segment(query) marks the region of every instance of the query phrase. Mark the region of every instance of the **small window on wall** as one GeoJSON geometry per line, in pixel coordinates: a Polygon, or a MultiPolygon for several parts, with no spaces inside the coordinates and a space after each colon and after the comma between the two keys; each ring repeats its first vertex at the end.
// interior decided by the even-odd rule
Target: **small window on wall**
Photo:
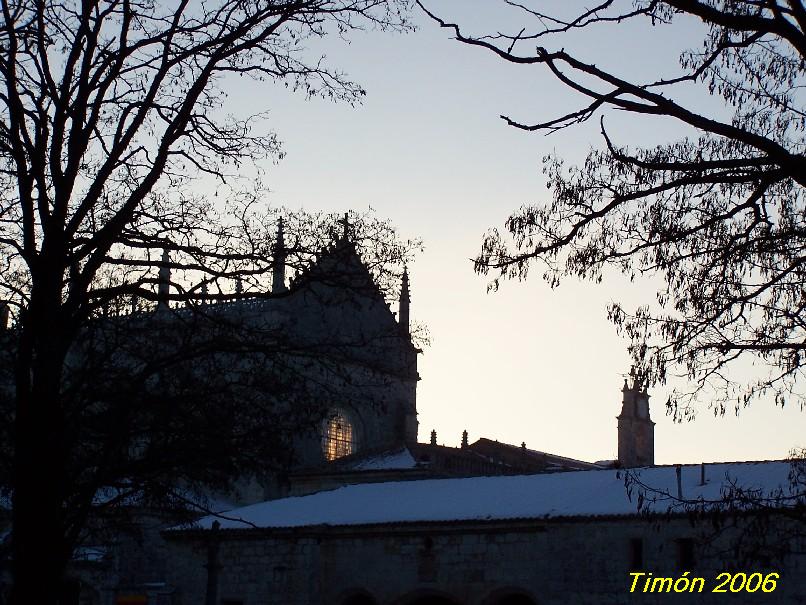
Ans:
{"type": "Polygon", "coordinates": [[[630,563],[629,568],[631,570],[642,570],[644,565],[643,548],[643,540],[640,538],[634,538],[629,540],[629,559],[630,563]]]}
{"type": "Polygon", "coordinates": [[[677,551],[677,561],[679,569],[684,571],[693,569],[695,565],[695,543],[693,539],[689,538],[682,538],[677,540],[676,539],[677,551]]]}
{"type": "Polygon", "coordinates": [[[343,410],[334,410],[325,421],[323,429],[322,445],[325,458],[329,461],[355,453],[357,451],[358,439],[357,430],[354,424],[343,410]]]}

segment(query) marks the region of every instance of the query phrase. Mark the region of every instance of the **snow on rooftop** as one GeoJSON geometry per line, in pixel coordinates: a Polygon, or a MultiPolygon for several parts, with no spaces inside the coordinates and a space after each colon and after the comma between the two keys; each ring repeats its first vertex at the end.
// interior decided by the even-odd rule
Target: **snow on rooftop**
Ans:
{"type": "MultiPolygon", "coordinates": [[[[635,515],[637,511],[635,488],[630,496],[625,486],[625,471],[609,469],[546,474],[422,480],[352,485],[310,495],[270,501],[233,510],[223,516],[209,516],[200,520],[195,527],[210,528],[216,518],[225,529],[257,527],[266,528],[284,528],[328,525],[335,526],[395,523],[535,519],[586,516],[635,515]]],[[[718,500],[724,491],[734,485],[767,493],[787,489],[790,462],[714,463],[706,466],[706,484],[700,485],[700,465],[682,467],[682,492],[685,499],[718,500]]],[[[639,476],[642,483],[656,490],[677,495],[676,469],[672,466],[635,469],[628,471],[639,476]]],[[[648,505],[656,512],[666,512],[674,504],[670,498],[662,498],[648,505]]]]}
{"type": "Polygon", "coordinates": [[[349,469],[358,471],[377,470],[391,470],[415,468],[416,462],[407,447],[397,452],[389,452],[361,460],[350,466],[349,469]]]}

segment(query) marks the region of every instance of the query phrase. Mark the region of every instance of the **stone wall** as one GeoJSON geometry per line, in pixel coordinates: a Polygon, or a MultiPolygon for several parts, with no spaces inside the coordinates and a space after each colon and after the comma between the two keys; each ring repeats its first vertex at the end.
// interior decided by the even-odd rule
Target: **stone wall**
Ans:
{"type": "MultiPolygon", "coordinates": [[[[785,565],[772,563],[767,567],[743,566],[712,554],[729,543],[727,535],[714,542],[703,542],[706,530],[694,529],[685,518],[666,521],[588,519],[567,521],[375,527],[363,529],[329,528],[291,531],[233,530],[220,532],[218,597],[221,603],[306,605],[343,603],[348,596],[359,593],[371,595],[378,603],[404,605],[426,595],[440,595],[467,605],[492,605],[506,594],[520,594],[541,605],[573,603],[597,605],[638,602],[649,603],[794,603],[806,603],[806,564],[803,557],[786,559],[785,565]],[[637,590],[630,595],[631,569],[636,540],[641,540],[642,571],[678,579],[684,570],[679,567],[680,538],[694,539],[696,563],[690,577],[705,577],[705,588],[701,594],[641,593],[644,577],[637,584],[637,590]],[[774,593],[712,594],[718,572],[725,571],[777,571],[782,575],[774,593]]],[[[205,567],[209,531],[172,536],[171,582],[177,589],[174,602],[183,605],[204,603],[207,578],[205,567]]]]}

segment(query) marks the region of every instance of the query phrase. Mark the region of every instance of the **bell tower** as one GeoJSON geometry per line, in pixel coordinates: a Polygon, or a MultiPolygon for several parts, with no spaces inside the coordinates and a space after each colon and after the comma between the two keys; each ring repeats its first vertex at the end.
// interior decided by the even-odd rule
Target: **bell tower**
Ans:
{"type": "Polygon", "coordinates": [[[654,465],[654,422],[650,419],[649,404],[649,396],[644,385],[639,377],[631,373],[632,385],[625,379],[622,391],[623,397],[621,414],[617,417],[618,425],[618,461],[621,467],[625,468],[654,465]]]}

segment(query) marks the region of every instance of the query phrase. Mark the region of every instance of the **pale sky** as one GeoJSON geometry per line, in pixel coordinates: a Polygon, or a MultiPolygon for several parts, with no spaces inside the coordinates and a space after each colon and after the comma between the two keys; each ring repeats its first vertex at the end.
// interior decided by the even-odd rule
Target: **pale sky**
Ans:
{"type": "MultiPolygon", "coordinates": [[[[505,282],[498,293],[486,294],[486,279],[473,273],[471,262],[488,227],[499,226],[519,205],[548,200],[540,159],[554,150],[573,164],[582,160],[590,147],[599,147],[598,120],[548,137],[508,128],[498,116],[503,113],[524,121],[547,119],[580,102],[542,69],[507,65],[482,50],[461,45],[431,22],[417,15],[418,31],[405,35],[372,32],[353,35],[351,45],[327,39],[319,50],[327,53],[329,62],[362,84],[369,94],[357,108],[316,99],[307,100],[278,86],[240,81],[231,90],[227,111],[270,111],[268,125],[283,139],[286,156],[278,165],[266,165],[271,205],[339,212],[373,208],[380,218],[390,218],[405,237],[422,237],[426,248],[410,268],[413,319],[428,325],[433,343],[421,354],[418,405],[421,442],[436,428],[440,444],[458,446],[465,428],[472,441],[481,436],[590,461],[616,458],[616,417],[620,410],[622,380],[630,365],[626,345],[606,318],[606,304],[617,299],[629,308],[655,299],[650,285],[630,285],[617,274],[600,285],[567,281],[553,292],[542,280],[538,269],[527,283],[505,282]]],[[[704,407],[694,423],[676,424],[665,413],[666,390],[651,390],[657,463],[774,459],[785,457],[793,447],[806,446],[806,413],[794,406],[781,409],[760,400],[736,417],[716,418],[704,407]]],[[[700,45],[695,22],[688,28],[622,29],[618,38],[608,35],[563,40],[563,46],[596,63],[635,77],[672,72],[679,48],[700,45]]],[[[674,123],[650,122],[609,112],[605,121],[618,144],[645,145],[661,143],[686,132],[674,123]]],[[[476,26],[496,19],[506,24],[508,16],[492,11],[497,2],[434,0],[426,3],[440,14],[476,26]]],[[[696,101],[718,111],[719,101],[705,98],[696,101]]]]}

